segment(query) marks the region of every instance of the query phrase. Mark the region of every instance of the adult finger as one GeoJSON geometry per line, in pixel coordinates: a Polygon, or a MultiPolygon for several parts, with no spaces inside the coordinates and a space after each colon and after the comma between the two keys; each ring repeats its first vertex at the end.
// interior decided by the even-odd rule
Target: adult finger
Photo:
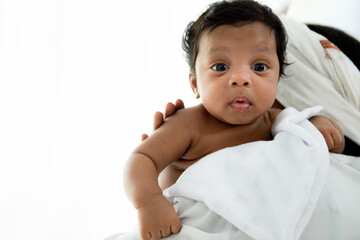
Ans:
{"type": "Polygon", "coordinates": [[[162,113],[158,111],[158,112],[155,113],[153,121],[153,130],[155,130],[159,128],[163,123],[164,120],[163,115],[162,113]]]}
{"type": "Polygon", "coordinates": [[[185,106],[182,100],[181,99],[177,99],[175,102],[175,106],[177,110],[184,108],[185,106]]]}
{"type": "Polygon", "coordinates": [[[166,118],[174,114],[177,110],[176,106],[172,103],[170,102],[168,103],[167,104],[165,110],[165,118],[166,118]]]}
{"type": "Polygon", "coordinates": [[[141,141],[143,141],[148,138],[148,135],[144,133],[141,135],[141,141]]]}

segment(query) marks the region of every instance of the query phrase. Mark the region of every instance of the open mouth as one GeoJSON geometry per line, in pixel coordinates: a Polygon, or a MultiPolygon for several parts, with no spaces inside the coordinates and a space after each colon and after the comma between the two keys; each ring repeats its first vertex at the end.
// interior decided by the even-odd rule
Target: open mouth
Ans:
{"type": "Polygon", "coordinates": [[[231,107],[237,110],[243,111],[247,110],[252,106],[250,102],[245,98],[237,98],[233,100],[230,104],[231,107]]]}

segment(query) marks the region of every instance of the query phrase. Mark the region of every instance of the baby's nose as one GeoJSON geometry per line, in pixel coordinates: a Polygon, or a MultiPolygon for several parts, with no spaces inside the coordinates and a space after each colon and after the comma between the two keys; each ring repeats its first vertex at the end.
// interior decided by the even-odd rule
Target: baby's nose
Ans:
{"type": "Polygon", "coordinates": [[[230,80],[229,83],[231,86],[244,86],[249,87],[251,83],[251,77],[249,72],[247,71],[239,71],[233,75],[230,80]]]}

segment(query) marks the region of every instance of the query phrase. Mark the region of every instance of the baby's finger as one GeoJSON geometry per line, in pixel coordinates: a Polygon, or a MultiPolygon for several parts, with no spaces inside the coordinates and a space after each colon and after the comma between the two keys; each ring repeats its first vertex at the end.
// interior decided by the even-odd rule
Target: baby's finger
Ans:
{"type": "Polygon", "coordinates": [[[327,132],[322,132],[324,138],[326,142],[328,149],[331,150],[334,146],[334,141],[331,133],[327,132]]]}
{"type": "Polygon", "coordinates": [[[334,131],[331,133],[334,144],[334,147],[339,146],[342,142],[342,136],[340,132],[338,131],[334,131]]]}
{"type": "Polygon", "coordinates": [[[150,233],[145,231],[140,231],[140,236],[142,240],[150,240],[151,238],[150,233]]]}
{"type": "Polygon", "coordinates": [[[174,224],[171,225],[171,233],[175,233],[173,234],[179,233],[182,227],[181,221],[180,220],[174,224]]]}
{"type": "Polygon", "coordinates": [[[151,239],[154,240],[159,240],[161,238],[161,234],[160,231],[151,231],[150,234],[151,239]]]}
{"type": "Polygon", "coordinates": [[[167,237],[171,235],[171,231],[170,227],[168,227],[160,230],[161,234],[161,237],[167,237]]]}

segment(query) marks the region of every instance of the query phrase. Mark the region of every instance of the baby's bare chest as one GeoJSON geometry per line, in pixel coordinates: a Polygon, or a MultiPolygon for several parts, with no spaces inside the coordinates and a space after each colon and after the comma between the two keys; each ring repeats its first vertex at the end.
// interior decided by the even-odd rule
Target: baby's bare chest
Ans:
{"type": "Polygon", "coordinates": [[[225,127],[217,129],[210,131],[204,130],[198,133],[199,135],[195,137],[188,150],[183,157],[183,159],[190,160],[197,160],[211,153],[224,148],[229,147],[235,146],[246,143],[251,142],[257,141],[272,140],[271,127],[272,125],[265,122],[255,127],[246,128],[242,126],[236,127],[225,127]]]}

